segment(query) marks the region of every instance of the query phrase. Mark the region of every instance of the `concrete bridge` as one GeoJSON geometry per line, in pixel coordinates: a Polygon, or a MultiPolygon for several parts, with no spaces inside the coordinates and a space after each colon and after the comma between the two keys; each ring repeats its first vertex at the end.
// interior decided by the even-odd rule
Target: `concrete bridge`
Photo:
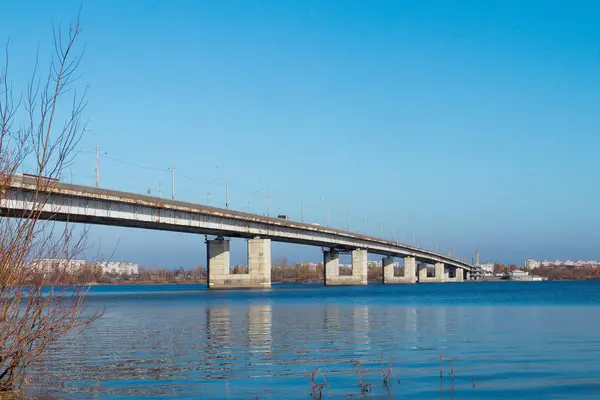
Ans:
{"type": "Polygon", "coordinates": [[[396,242],[331,228],[179,201],[54,181],[45,181],[38,186],[36,178],[16,174],[0,202],[0,215],[23,219],[36,205],[42,219],[193,233],[217,236],[207,242],[208,288],[262,288],[271,286],[271,241],[286,242],[324,247],[324,285],[367,285],[367,253],[382,254],[383,282],[388,284],[462,281],[470,278],[471,265],[446,255],[396,242]],[[248,274],[229,274],[230,261],[229,238],[248,238],[248,274]],[[339,275],[339,255],[344,252],[352,253],[352,276],[339,275]],[[394,276],[394,258],[404,258],[404,276],[394,276]],[[42,196],[41,204],[33,201],[36,191],[42,196]],[[428,265],[433,265],[434,276],[428,276],[428,265]]]}

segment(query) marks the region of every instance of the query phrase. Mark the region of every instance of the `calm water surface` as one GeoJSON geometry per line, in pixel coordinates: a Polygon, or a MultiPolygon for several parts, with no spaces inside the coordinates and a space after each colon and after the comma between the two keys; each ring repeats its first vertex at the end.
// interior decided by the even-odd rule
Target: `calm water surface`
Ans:
{"type": "Polygon", "coordinates": [[[89,310],[105,309],[105,315],[83,334],[70,337],[61,344],[62,351],[48,360],[43,371],[49,383],[31,390],[31,394],[48,394],[57,398],[135,398],[154,396],[159,398],[250,399],[311,399],[310,373],[315,370],[316,383],[324,383],[323,398],[349,398],[361,396],[361,385],[371,385],[367,397],[431,399],[545,399],[600,398],[600,282],[502,282],[429,285],[370,285],[366,287],[328,287],[305,285],[277,286],[265,291],[208,291],[201,285],[121,286],[94,287],[88,302],[89,310]],[[389,375],[387,389],[383,384],[383,375],[389,375]],[[443,376],[440,380],[440,356],[443,376]]]}

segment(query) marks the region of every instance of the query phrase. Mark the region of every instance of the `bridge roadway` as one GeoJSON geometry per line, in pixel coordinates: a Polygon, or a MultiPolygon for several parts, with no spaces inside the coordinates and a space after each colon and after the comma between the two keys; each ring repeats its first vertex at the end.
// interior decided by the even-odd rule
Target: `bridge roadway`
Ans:
{"type": "Polygon", "coordinates": [[[383,255],[384,283],[399,283],[461,281],[469,278],[472,265],[448,256],[401,243],[322,226],[179,201],[55,181],[37,186],[35,178],[17,174],[13,178],[5,194],[0,200],[0,215],[23,219],[34,206],[34,195],[38,189],[44,199],[36,208],[41,218],[62,221],[183,232],[217,236],[207,242],[208,287],[213,288],[245,288],[270,286],[270,247],[271,241],[286,242],[324,247],[324,284],[329,285],[367,284],[367,253],[383,255]],[[229,274],[229,239],[233,237],[248,238],[248,274],[229,274]],[[339,276],[339,252],[352,252],[352,276],[339,276]],[[394,276],[393,263],[395,257],[404,258],[404,276],[394,276]],[[427,264],[434,264],[435,276],[427,276],[427,264]]]}

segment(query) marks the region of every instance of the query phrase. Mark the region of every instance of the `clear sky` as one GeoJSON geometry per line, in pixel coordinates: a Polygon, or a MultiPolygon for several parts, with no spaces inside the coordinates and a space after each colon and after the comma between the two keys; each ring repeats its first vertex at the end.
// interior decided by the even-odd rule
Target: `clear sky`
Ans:
{"type": "MultiPolygon", "coordinates": [[[[600,145],[600,3],[593,1],[201,1],[83,1],[82,40],[86,47],[80,84],[89,84],[88,126],[95,134],[87,133],[80,145],[81,153],[66,180],[93,185],[95,141],[102,149],[100,186],[158,195],[160,180],[164,197],[171,195],[170,164],[176,164],[176,198],[204,203],[224,206],[227,176],[231,208],[266,213],[266,195],[269,191],[271,213],[281,212],[299,220],[302,198],[307,222],[324,223],[328,209],[330,224],[344,229],[348,215],[350,229],[367,232],[392,238],[394,226],[397,239],[472,256],[478,248],[484,260],[519,264],[529,257],[540,259],[600,259],[598,156],[600,145]]],[[[39,44],[42,61],[51,51],[53,22],[69,22],[77,11],[80,1],[1,1],[0,39],[9,41],[14,85],[23,89],[39,44]]],[[[146,265],[189,266],[205,261],[204,237],[106,227],[92,227],[89,243],[115,259],[126,259],[146,265]]],[[[321,259],[320,249],[277,244],[272,252],[274,260],[286,254],[290,260],[321,259]]],[[[243,263],[245,255],[242,241],[234,246],[233,263],[243,263]]]]}

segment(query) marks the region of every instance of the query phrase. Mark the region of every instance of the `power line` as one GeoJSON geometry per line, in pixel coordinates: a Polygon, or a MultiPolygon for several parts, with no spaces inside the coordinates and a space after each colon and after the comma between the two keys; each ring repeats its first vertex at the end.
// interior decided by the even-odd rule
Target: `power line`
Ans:
{"type": "Polygon", "coordinates": [[[142,165],[122,160],[112,157],[106,154],[103,154],[102,157],[109,159],[113,161],[121,163],[126,165],[130,165],[139,168],[149,170],[160,172],[168,172],[170,168],[162,169],[156,168],[142,165]]]}

